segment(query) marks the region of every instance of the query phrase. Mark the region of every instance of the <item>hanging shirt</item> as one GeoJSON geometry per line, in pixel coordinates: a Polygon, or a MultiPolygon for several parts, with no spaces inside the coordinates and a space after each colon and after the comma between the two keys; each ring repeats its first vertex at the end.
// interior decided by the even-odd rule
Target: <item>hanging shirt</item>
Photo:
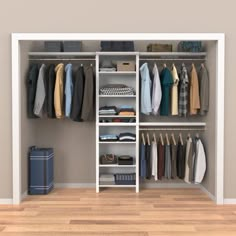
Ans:
{"type": "Polygon", "coordinates": [[[94,100],[95,96],[94,91],[95,91],[94,87],[94,77],[93,68],[90,66],[84,68],[85,79],[84,90],[84,95],[83,100],[81,117],[84,121],[88,121],[93,119],[94,109],[94,100]]]}
{"type": "Polygon", "coordinates": [[[83,66],[80,66],[76,71],[75,73],[74,84],[73,94],[72,103],[71,118],[75,121],[81,121],[81,114],[83,101],[84,93],[84,70],[83,66]]]}
{"type": "Polygon", "coordinates": [[[170,145],[167,145],[166,143],[165,148],[165,176],[167,179],[171,179],[171,156],[170,145]]]}
{"type": "Polygon", "coordinates": [[[161,72],[160,77],[162,92],[162,97],[160,107],[160,115],[164,116],[168,116],[169,114],[170,94],[170,90],[173,83],[173,81],[171,73],[169,69],[168,68],[164,68],[161,72]]]}
{"type": "Polygon", "coordinates": [[[42,64],[40,68],[37,82],[37,86],[35,99],[34,106],[34,114],[37,116],[42,117],[43,115],[43,107],[45,100],[46,95],[45,82],[44,83],[45,78],[46,66],[45,64],[42,64]]]}
{"type": "Polygon", "coordinates": [[[156,182],[158,179],[158,171],[157,173],[158,167],[158,161],[157,163],[158,157],[157,148],[157,144],[154,140],[151,145],[151,155],[152,171],[152,177],[153,175],[156,182]]]}
{"type": "Polygon", "coordinates": [[[179,140],[177,147],[177,161],[176,159],[177,163],[177,175],[180,179],[184,179],[185,175],[185,159],[184,148],[184,144],[183,146],[179,140]]]}
{"type": "Polygon", "coordinates": [[[150,114],[152,110],[151,99],[151,83],[149,71],[147,62],[146,64],[145,62],[140,68],[141,80],[141,112],[146,115],[148,115],[150,114]]]}
{"type": "Polygon", "coordinates": [[[146,179],[151,179],[152,172],[151,171],[151,144],[150,146],[147,142],[146,147],[146,179]]]}
{"type": "Polygon", "coordinates": [[[72,72],[72,64],[67,64],[65,68],[66,75],[65,90],[65,116],[69,118],[71,113],[71,107],[72,99],[73,89],[72,72]]]}
{"type": "Polygon", "coordinates": [[[185,175],[184,180],[186,183],[190,183],[189,178],[190,180],[190,170],[191,166],[189,165],[190,163],[189,159],[190,160],[192,158],[193,152],[192,138],[190,136],[187,140],[186,148],[185,161],[185,175]]]}
{"type": "Polygon", "coordinates": [[[49,65],[46,73],[47,81],[47,114],[49,118],[55,118],[54,100],[55,81],[56,77],[55,70],[55,66],[56,65],[52,64],[50,65],[49,65]]]}
{"type": "Polygon", "coordinates": [[[178,87],[179,79],[176,67],[173,65],[171,73],[172,74],[173,82],[171,94],[171,115],[178,115],[178,87]]]}
{"type": "Polygon", "coordinates": [[[171,144],[171,176],[174,180],[177,176],[177,166],[176,162],[177,158],[177,145],[171,144]]]}
{"type": "Polygon", "coordinates": [[[179,102],[179,115],[181,116],[185,116],[185,118],[187,114],[188,98],[188,88],[189,82],[187,70],[184,64],[182,64],[180,76],[179,99],[178,104],[179,102]]]}
{"type": "Polygon", "coordinates": [[[160,140],[158,143],[158,179],[161,180],[164,175],[165,160],[164,159],[164,144],[163,146],[160,140]]]}
{"type": "Polygon", "coordinates": [[[63,113],[64,89],[64,64],[60,63],[55,67],[56,77],[55,87],[54,94],[54,105],[56,118],[59,118],[57,119],[63,118],[63,113]]]}
{"type": "Polygon", "coordinates": [[[199,72],[198,78],[199,78],[200,96],[200,115],[203,115],[207,113],[209,109],[209,77],[208,72],[205,66],[203,68],[202,66],[199,72]]]}
{"type": "Polygon", "coordinates": [[[206,155],[205,153],[203,144],[199,138],[196,142],[196,148],[195,163],[194,168],[195,166],[194,175],[194,182],[197,183],[201,183],[205,175],[206,169],[206,155]]]}
{"type": "Polygon", "coordinates": [[[38,73],[39,75],[38,65],[36,64],[34,64],[30,66],[27,77],[26,81],[27,89],[27,112],[28,118],[37,118],[37,117],[34,113],[35,96],[36,94],[37,87],[38,73]]]}
{"type": "Polygon", "coordinates": [[[162,94],[160,79],[158,69],[156,64],[154,64],[153,71],[152,71],[154,78],[153,78],[152,95],[152,113],[157,116],[160,105],[162,96],[162,94]]]}
{"type": "Polygon", "coordinates": [[[200,103],[199,90],[198,77],[195,66],[194,67],[194,63],[192,66],[191,74],[190,91],[190,115],[196,115],[198,110],[199,108],[200,110],[200,103]]]}

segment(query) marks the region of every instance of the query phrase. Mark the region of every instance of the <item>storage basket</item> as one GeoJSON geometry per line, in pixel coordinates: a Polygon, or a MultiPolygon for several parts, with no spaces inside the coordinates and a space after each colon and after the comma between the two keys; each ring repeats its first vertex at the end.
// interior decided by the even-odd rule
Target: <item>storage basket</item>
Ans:
{"type": "Polygon", "coordinates": [[[120,185],[135,185],[136,179],[136,175],[135,173],[132,173],[128,174],[115,174],[115,184],[120,185]]]}
{"type": "Polygon", "coordinates": [[[117,61],[117,71],[135,71],[135,62],[133,61],[117,61]]]}
{"type": "Polygon", "coordinates": [[[63,51],[66,52],[81,52],[82,42],[80,41],[64,41],[63,44],[63,51]]]}
{"type": "Polygon", "coordinates": [[[181,52],[199,52],[203,51],[202,44],[202,42],[200,41],[181,41],[178,45],[178,51],[181,52]]]}
{"type": "Polygon", "coordinates": [[[147,47],[147,51],[150,52],[172,52],[172,45],[170,44],[149,44],[147,47]]]}
{"type": "Polygon", "coordinates": [[[134,42],[132,41],[101,41],[100,45],[101,47],[101,51],[134,51],[134,42]]]}
{"type": "Polygon", "coordinates": [[[44,45],[46,53],[47,52],[62,52],[62,42],[60,41],[45,41],[44,45]]]}

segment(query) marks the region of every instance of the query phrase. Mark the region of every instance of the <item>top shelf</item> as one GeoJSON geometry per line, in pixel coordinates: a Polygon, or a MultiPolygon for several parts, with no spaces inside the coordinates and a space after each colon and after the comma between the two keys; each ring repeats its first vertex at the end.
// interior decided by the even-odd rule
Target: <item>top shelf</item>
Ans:
{"type": "Polygon", "coordinates": [[[94,57],[96,56],[96,52],[29,52],[28,55],[31,56],[35,57],[39,56],[43,56],[48,57],[46,56],[55,57],[62,57],[66,56],[71,57],[94,57]]]}

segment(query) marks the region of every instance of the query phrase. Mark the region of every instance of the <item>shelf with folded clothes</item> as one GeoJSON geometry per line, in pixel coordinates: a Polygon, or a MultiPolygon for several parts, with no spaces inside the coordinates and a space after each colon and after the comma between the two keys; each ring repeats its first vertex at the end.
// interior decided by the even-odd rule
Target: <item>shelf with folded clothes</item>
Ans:
{"type": "Polygon", "coordinates": [[[136,98],[136,94],[132,95],[121,95],[113,94],[115,95],[109,94],[111,95],[99,95],[100,98],[136,98]]]}
{"type": "Polygon", "coordinates": [[[126,84],[113,83],[111,84],[107,84],[99,88],[99,95],[112,96],[132,96],[136,95],[136,93],[135,89],[131,86],[127,86],[126,84]]]}
{"type": "Polygon", "coordinates": [[[127,188],[132,187],[132,188],[137,186],[133,184],[132,185],[128,184],[130,185],[126,184],[128,185],[113,184],[99,184],[99,187],[105,187],[103,188],[107,187],[112,188],[110,187],[119,188],[127,188]]]}
{"type": "Polygon", "coordinates": [[[100,164],[99,167],[103,167],[106,168],[111,167],[118,168],[116,167],[120,168],[124,168],[122,167],[127,168],[132,168],[137,166],[135,165],[124,165],[114,164],[108,165],[110,164],[104,165],[106,164],[100,164]]]}
{"type": "MultiPolygon", "coordinates": [[[[99,74],[102,75],[136,75],[136,71],[99,71],[99,74]]],[[[132,76],[128,76],[125,78],[132,78],[132,76]]]]}
{"type": "Polygon", "coordinates": [[[99,141],[99,144],[136,144],[136,141],[99,141]]]}

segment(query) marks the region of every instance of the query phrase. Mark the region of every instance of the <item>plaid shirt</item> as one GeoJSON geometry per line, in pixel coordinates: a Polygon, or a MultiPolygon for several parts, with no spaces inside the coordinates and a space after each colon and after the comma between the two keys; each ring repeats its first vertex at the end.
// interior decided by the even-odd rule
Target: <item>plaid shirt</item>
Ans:
{"type": "Polygon", "coordinates": [[[185,116],[187,115],[188,97],[188,86],[189,82],[187,70],[184,64],[182,64],[180,76],[180,80],[179,97],[179,115],[181,116],[185,116]]]}

